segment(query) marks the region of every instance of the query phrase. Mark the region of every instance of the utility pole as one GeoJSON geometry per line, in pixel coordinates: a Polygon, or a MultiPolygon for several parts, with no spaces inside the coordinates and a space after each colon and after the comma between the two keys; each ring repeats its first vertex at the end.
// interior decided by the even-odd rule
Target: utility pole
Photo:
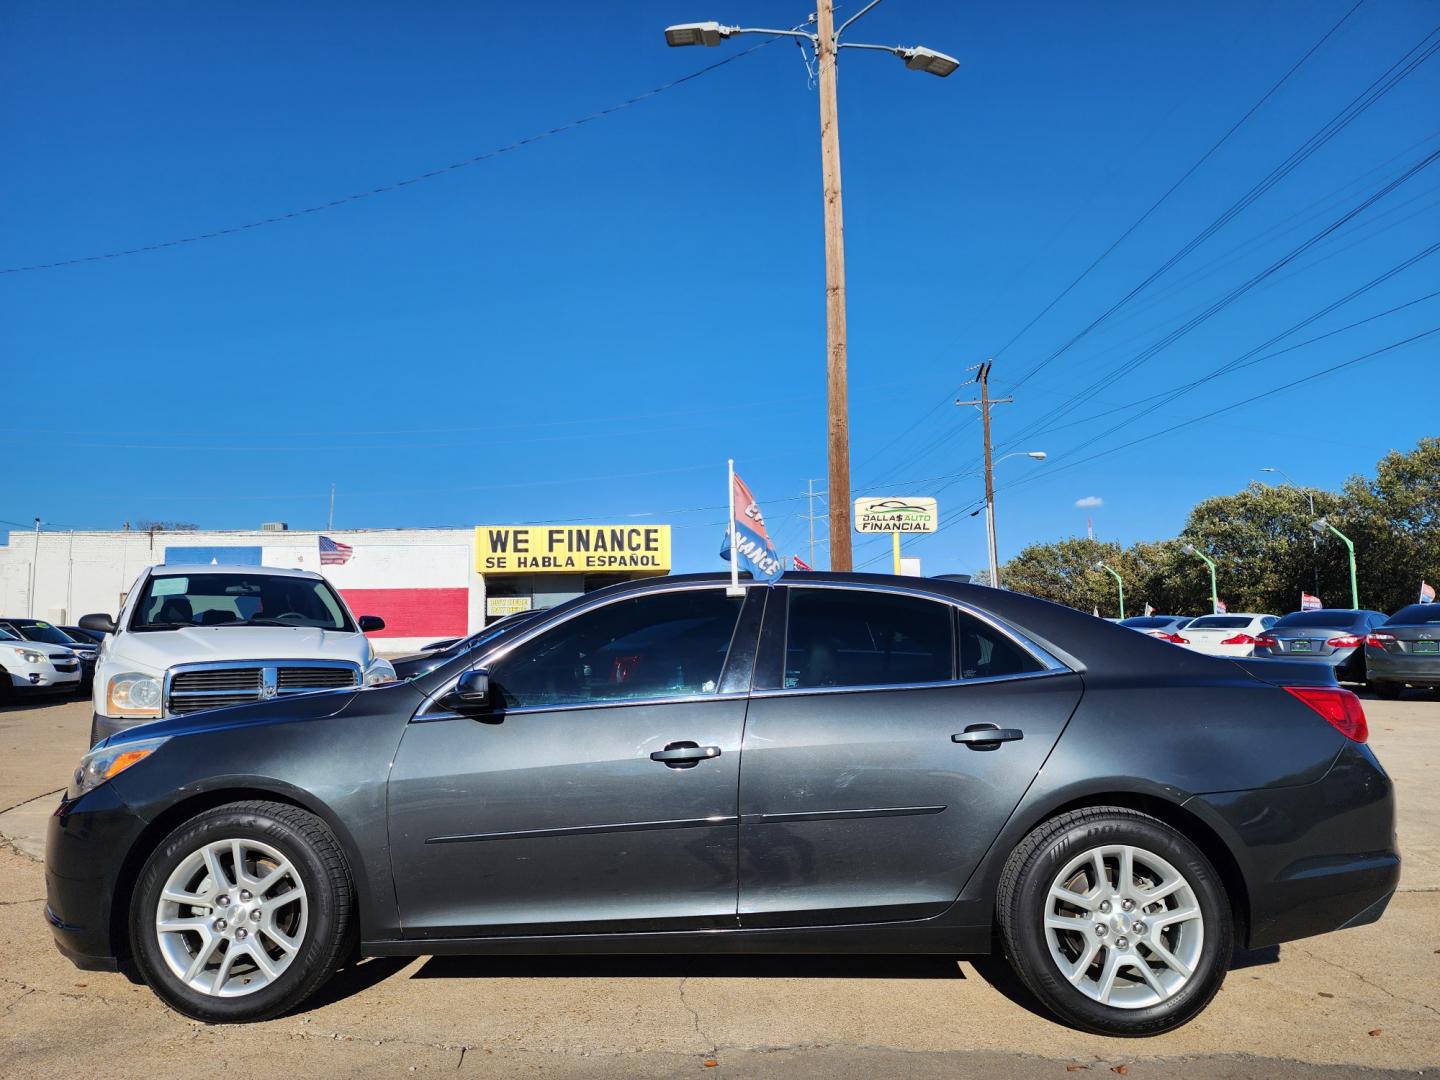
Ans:
{"type": "Polygon", "coordinates": [[[924,46],[902,47],[859,43],[844,40],[845,31],[880,2],[871,0],[836,28],[834,24],[834,0],[817,0],[812,33],[797,27],[790,30],[728,26],[712,21],[671,25],[664,30],[668,46],[715,46],[737,34],[756,34],[809,41],[817,59],[824,207],[827,347],[826,355],[828,426],[827,436],[830,564],[832,570],[850,571],[852,562],[849,441],[848,435],[847,358],[843,227],[836,77],[837,52],[841,47],[878,52],[901,58],[908,69],[944,78],[957,70],[960,61],[924,46]]]}
{"type": "Polygon", "coordinates": [[[851,571],[852,557],[847,372],[846,300],[840,155],[836,79],[836,47],[833,22],[833,0],[818,0],[816,10],[816,40],[824,202],[827,356],[828,473],[830,561],[832,571],[851,571]]]}
{"type": "Polygon", "coordinates": [[[984,363],[966,370],[977,370],[976,382],[980,385],[980,398],[976,400],[957,400],[956,404],[963,406],[977,406],[981,409],[984,451],[985,494],[987,534],[990,586],[1000,588],[995,520],[992,443],[990,419],[990,410],[993,405],[1013,403],[1012,396],[994,400],[989,396],[988,377],[994,360],[988,360],[984,363]]]}
{"type": "Polygon", "coordinates": [[[327,524],[327,532],[333,531],[334,506],[336,486],[332,481],[330,495],[328,521],[327,524]]]}
{"type": "Polygon", "coordinates": [[[38,561],[38,551],[40,539],[41,519],[37,516],[34,520],[34,546],[30,571],[28,610],[28,617],[33,619],[35,615],[35,604],[36,572],[38,561]]]}

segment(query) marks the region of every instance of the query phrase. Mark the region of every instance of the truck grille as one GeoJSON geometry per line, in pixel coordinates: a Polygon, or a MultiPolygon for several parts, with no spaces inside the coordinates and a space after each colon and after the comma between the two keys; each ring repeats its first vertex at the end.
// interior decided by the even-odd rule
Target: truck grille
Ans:
{"type": "Polygon", "coordinates": [[[275,697],[360,686],[360,668],[354,663],[338,661],[252,661],[246,662],[181,665],[171,669],[166,678],[165,715],[183,715],[216,708],[271,699],[275,697]]]}

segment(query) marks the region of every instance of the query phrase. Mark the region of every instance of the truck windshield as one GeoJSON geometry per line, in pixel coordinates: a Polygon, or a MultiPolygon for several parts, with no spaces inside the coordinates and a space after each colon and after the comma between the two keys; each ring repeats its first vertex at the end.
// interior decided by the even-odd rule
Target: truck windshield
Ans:
{"type": "Polygon", "coordinates": [[[351,632],[356,630],[346,610],[330,585],[323,580],[275,575],[236,573],[196,573],[180,575],[155,575],[148,580],[129,627],[135,631],[173,630],[188,627],[292,626],[351,632]]]}

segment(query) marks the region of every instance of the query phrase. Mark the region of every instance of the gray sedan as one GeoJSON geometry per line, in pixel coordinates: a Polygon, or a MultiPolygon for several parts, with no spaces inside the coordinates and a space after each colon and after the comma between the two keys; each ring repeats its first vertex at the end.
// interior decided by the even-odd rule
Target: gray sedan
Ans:
{"type": "Polygon", "coordinates": [[[1365,683],[1366,673],[1364,642],[1370,631],[1388,618],[1383,612],[1360,609],[1319,609],[1289,613],[1274,624],[1267,633],[1256,639],[1253,655],[1258,658],[1280,658],[1324,664],[1333,669],[1338,681],[1365,683]]]}
{"type": "Polygon", "coordinates": [[[1412,604],[1397,612],[1368,635],[1364,651],[1368,682],[1379,697],[1390,699],[1398,697],[1404,686],[1440,688],[1440,604],[1412,604]]]}

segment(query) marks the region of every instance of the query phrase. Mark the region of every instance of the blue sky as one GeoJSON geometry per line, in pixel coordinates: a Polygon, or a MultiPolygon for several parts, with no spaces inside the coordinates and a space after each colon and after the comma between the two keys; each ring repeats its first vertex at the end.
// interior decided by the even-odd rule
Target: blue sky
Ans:
{"type": "MultiPolygon", "coordinates": [[[[785,554],[806,552],[805,481],[825,477],[823,272],[817,106],[798,48],[784,41],[605,118],[428,181],[272,226],[136,256],[0,276],[1,453],[25,456],[0,493],[0,520],[94,529],[148,517],[237,529],[276,519],[319,528],[335,481],[337,528],[563,520],[673,522],[677,569],[717,567],[726,456],[735,456],[785,554]]],[[[1153,215],[1030,330],[1003,347],[1180,176],[1349,8],[1351,1],[1181,6],[1145,3],[993,5],[887,0],[852,31],[852,40],[931,45],[963,61],[946,81],[912,73],[884,54],[844,53],[841,78],[855,487],[880,495],[936,494],[953,525],[909,544],[931,573],[983,565],[978,423],[952,400],[972,363],[998,353],[992,383],[1001,394],[1155,270],[1433,29],[1433,4],[1370,0],[1153,215]]],[[[757,38],[712,49],[666,49],[660,31],[670,21],[795,24],[809,8],[726,0],[530,4],[64,5],[19,0],[0,11],[0,264],[9,268],[122,250],[267,218],[409,177],[562,125],[738,52],[757,38]]],[[[1438,429],[1440,335],[1233,410],[1229,404],[1440,325],[1435,297],[1213,380],[1106,436],[1139,410],[1108,411],[1204,376],[1415,254],[1440,235],[1440,164],[1420,172],[1251,291],[1158,352],[1150,348],[1440,147],[1440,58],[1431,59],[1186,258],[1021,385],[994,419],[1000,446],[1050,454],[1000,465],[1000,551],[1085,530],[1123,541],[1172,535],[1195,500],[1237,489],[1273,464],[1303,483],[1331,486],[1438,429]],[[1098,451],[1222,408],[1212,420],[1088,461],[1098,451]],[[1105,375],[1090,401],[1067,402],[1105,375]]],[[[1416,264],[1266,351],[1281,349],[1440,290],[1440,254],[1416,264]]],[[[884,540],[857,543],[857,563],[886,554],[884,540]]]]}

